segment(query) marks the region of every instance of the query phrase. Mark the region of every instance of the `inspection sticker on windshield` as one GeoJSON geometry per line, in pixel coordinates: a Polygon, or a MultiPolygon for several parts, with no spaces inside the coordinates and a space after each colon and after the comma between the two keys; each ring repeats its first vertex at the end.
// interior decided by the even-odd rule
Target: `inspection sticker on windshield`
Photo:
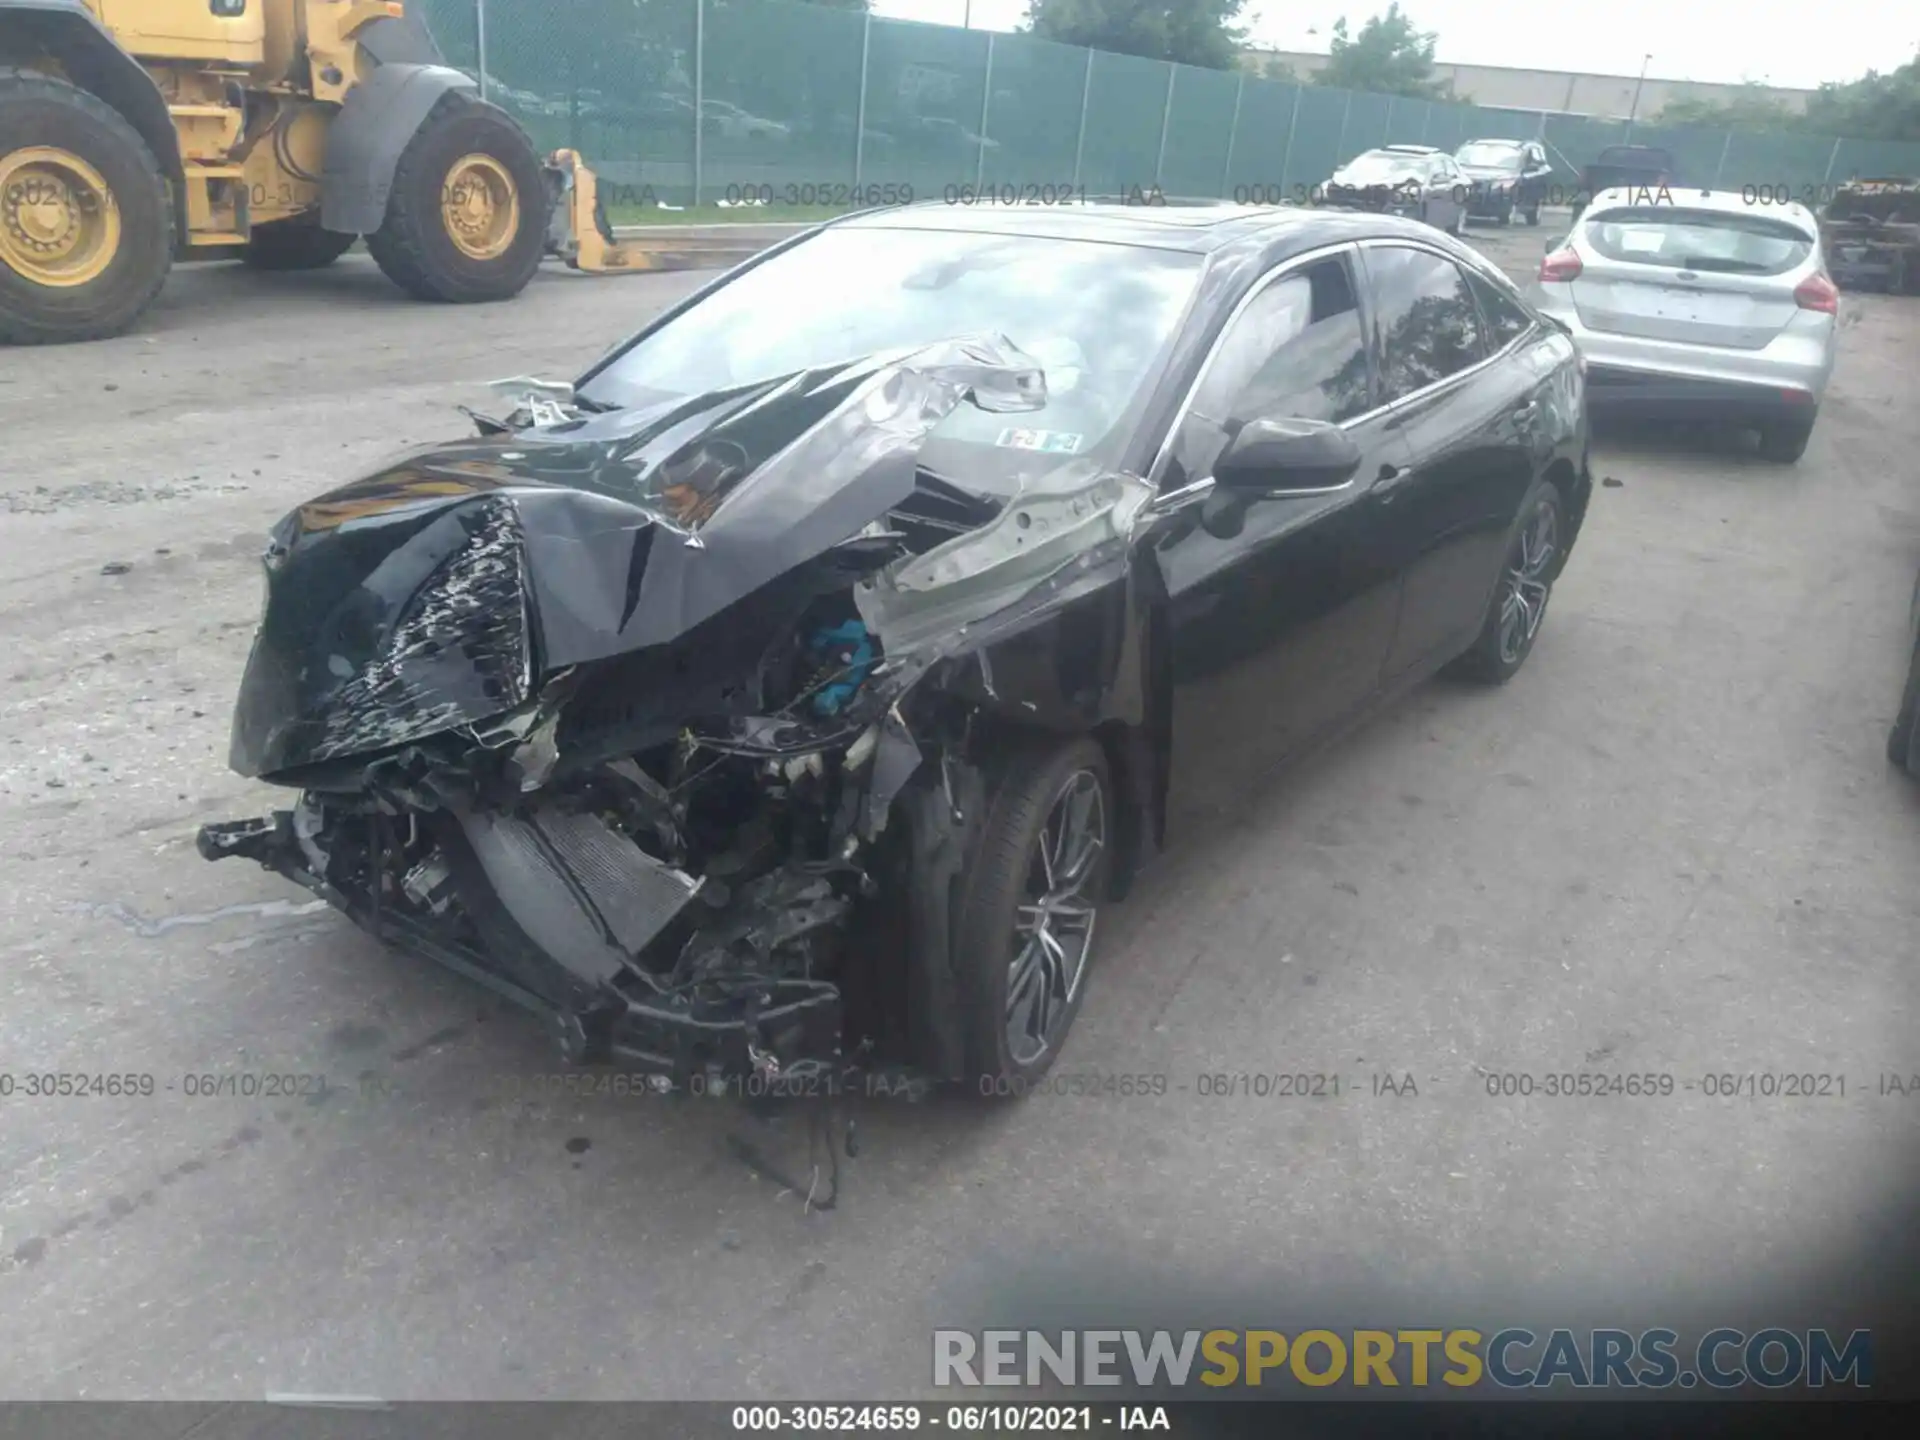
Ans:
{"type": "Polygon", "coordinates": [[[1035,429],[1008,428],[1000,432],[997,442],[999,446],[1053,453],[1071,454],[1079,451],[1084,437],[1077,433],[1035,429]]]}

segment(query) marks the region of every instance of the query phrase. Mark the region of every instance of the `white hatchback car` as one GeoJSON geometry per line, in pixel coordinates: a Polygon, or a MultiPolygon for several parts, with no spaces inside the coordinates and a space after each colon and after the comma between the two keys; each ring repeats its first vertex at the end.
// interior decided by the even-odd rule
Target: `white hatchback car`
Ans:
{"type": "Polygon", "coordinates": [[[1601,191],[1567,236],[1551,247],[1526,298],[1570,332],[1587,365],[1589,405],[1594,413],[1623,412],[1743,424],[1759,430],[1764,455],[1787,464],[1798,460],[1806,448],[1835,359],[1838,291],[1827,272],[1816,219],[1803,205],[1750,205],[1738,192],[1632,189],[1601,191]]]}

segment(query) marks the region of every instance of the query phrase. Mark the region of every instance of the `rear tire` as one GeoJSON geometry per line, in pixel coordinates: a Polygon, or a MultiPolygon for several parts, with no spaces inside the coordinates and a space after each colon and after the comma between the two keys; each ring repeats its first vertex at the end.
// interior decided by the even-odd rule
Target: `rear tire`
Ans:
{"type": "Polygon", "coordinates": [[[155,156],[128,122],[105,102],[63,80],[20,69],[0,68],[0,344],[65,343],[111,337],[130,328],[161,290],[173,260],[174,216],[171,196],[155,156]]]}
{"type": "Polygon", "coordinates": [[[1522,504],[1519,519],[1479,633],[1472,645],[1446,668],[1451,676],[1490,685],[1505,684],[1524,664],[1538,635],[1569,541],[1560,492],[1550,482],[1537,482],[1522,504]]]}
{"type": "Polygon", "coordinates": [[[968,1073],[982,1096],[1018,1097],[1054,1063],[1081,1005],[1093,959],[1099,903],[1105,896],[1115,838],[1115,799],[1104,751],[1096,741],[1084,737],[1065,742],[1038,740],[1013,745],[999,753],[974,854],[962,882],[962,898],[956,914],[954,959],[962,995],[961,1019],[968,1073]],[[1040,853],[1043,837],[1051,843],[1062,815],[1081,804],[1091,809],[1099,844],[1061,856],[1052,870],[1040,853]],[[1076,949],[1067,910],[1035,903],[1034,890],[1052,874],[1059,888],[1088,896],[1084,938],[1076,949]],[[1038,1016],[1009,1002],[1042,986],[1050,999],[1038,1044],[1024,1022],[1038,1016]],[[1037,912],[1045,912],[1047,932],[1063,941],[1066,953],[1058,957],[1036,937],[1023,943],[1018,929],[1037,912]],[[1016,968],[1016,961],[1029,950],[1049,961],[1016,968]],[[1067,871],[1085,860],[1078,886],[1066,886],[1067,871]]]}
{"type": "Polygon", "coordinates": [[[1891,763],[1916,779],[1920,779],[1920,644],[1917,644],[1911,660],[1899,711],[1888,737],[1886,752],[1891,763]]]}
{"type": "Polygon", "coordinates": [[[442,97],[401,154],[382,227],[367,238],[368,248],[384,273],[403,289],[423,300],[452,303],[490,302],[510,298],[526,287],[543,255],[551,201],[538,156],[524,131],[504,112],[460,91],[442,97]]]}
{"type": "Polygon", "coordinates": [[[1889,733],[1886,750],[1889,761],[1916,779],[1920,779],[1920,579],[1917,578],[1909,614],[1909,633],[1913,638],[1913,647],[1899,709],[1889,733]]]}
{"type": "Polygon", "coordinates": [[[1760,452],[1764,458],[1774,463],[1793,464],[1800,460],[1808,446],[1816,417],[1809,417],[1804,420],[1798,419],[1768,422],[1760,428],[1760,452]]]}
{"type": "Polygon", "coordinates": [[[253,229],[241,258],[248,267],[265,271],[300,271],[321,268],[330,264],[349,249],[358,237],[324,229],[306,218],[266,224],[253,229]]]}

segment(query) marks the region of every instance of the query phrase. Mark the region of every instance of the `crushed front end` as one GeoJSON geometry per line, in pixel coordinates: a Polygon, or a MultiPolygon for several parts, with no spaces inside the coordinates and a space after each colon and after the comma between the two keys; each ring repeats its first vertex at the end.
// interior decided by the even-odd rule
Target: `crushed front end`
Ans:
{"type": "MultiPolygon", "coordinates": [[[[1067,472],[1056,491],[1007,504],[955,489],[917,466],[919,442],[957,404],[1023,410],[1044,400],[1042,374],[1003,341],[986,339],[827,369],[639,412],[563,413],[419,456],[293,512],[268,547],[268,601],[234,715],[232,767],[300,794],[271,817],[203,827],[202,855],[251,859],[308,888],[379,938],[448,966],[542,1016],[574,1063],[618,1062],[673,1086],[744,1075],[805,1090],[882,1062],[889,1038],[879,996],[910,979],[874,975],[872,953],[938,924],[938,911],[901,894],[902,873],[953,874],[977,773],[972,709],[942,677],[959,668],[992,681],[979,647],[1070,601],[1093,599],[1125,569],[1126,531],[1148,492],[1131,476],[1067,472]]],[[[937,974],[920,997],[939,1009],[937,974]]]]}

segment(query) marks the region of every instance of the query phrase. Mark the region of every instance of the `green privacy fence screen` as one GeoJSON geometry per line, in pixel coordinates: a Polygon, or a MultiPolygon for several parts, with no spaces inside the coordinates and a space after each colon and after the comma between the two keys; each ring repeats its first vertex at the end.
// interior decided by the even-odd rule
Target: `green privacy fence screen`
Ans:
{"type": "Polygon", "coordinates": [[[1569,192],[1578,168],[1605,146],[1630,141],[1671,148],[1684,181],[1816,203],[1851,176],[1920,175],[1920,143],[1681,128],[1494,109],[1290,84],[1073,47],[1027,37],[890,20],[788,0],[414,0],[452,64],[481,78],[488,97],[515,113],[542,149],[577,148],[597,167],[615,204],[744,201],[832,206],[981,195],[1044,201],[1086,196],[1267,201],[1303,198],[1343,160],[1382,143],[1423,143],[1451,150],[1473,137],[1540,138],[1569,192]]]}

